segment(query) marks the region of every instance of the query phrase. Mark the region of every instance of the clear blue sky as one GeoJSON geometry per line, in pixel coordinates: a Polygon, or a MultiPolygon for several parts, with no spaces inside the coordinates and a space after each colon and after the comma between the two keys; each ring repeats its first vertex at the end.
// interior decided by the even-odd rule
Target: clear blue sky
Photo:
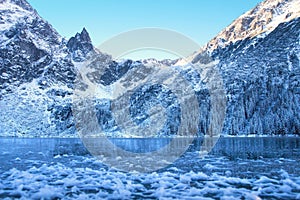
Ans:
{"type": "Polygon", "coordinates": [[[83,27],[86,27],[90,35],[95,46],[97,46],[109,38],[122,32],[145,27],[154,27],[170,29],[181,33],[191,38],[201,45],[205,44],[235,19],[256,5],[263,0],[177,0],[98,0],[28,0],[31,5],[36,9],[43,18],[50,22],[61,35],[68,38],[72,36],[77,32],[81,31],[83,27]]]}

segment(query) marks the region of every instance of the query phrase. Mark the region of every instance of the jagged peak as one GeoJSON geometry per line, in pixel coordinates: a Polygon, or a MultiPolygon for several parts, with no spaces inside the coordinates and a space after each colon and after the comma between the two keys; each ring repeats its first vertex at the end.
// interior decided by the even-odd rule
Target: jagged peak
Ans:
{"type": "Polygon", "coordinates": [[[73,37],[71,37],[67,43],[67,46],[70,52],[73,53],[74,53],[73,59],[77,61],[81,61],[83,60],[82,55],[83,57],[92,51],[95,51],[90,37],[88,32],[85,27],[84,29],[80,32],[82,33],[75,33],[77,34],[73,37]]]}
{"type": "Polygon", "coordinates": [[[82,31],[79,33],[77,32],[75,36],[76,37],[71,37],[70,40],[72,40],[76,39],[76,40],[81,42],[84,43],[82,42],[88,43],[92,43],[91,39],[88,32],[85,27],[84,27],[82,31]]]}
{"type": "Polygon", "coordinates": [[[83,41],[90,43],[92,43],[90,36],[88,32],[85,27],[84,27],[80,35],[80,39],[83,41]]]}

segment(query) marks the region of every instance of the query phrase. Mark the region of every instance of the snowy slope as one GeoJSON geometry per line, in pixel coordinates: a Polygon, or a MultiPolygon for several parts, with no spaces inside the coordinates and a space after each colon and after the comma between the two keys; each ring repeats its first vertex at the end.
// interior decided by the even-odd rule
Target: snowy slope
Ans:
{"type": "Polygon", "coordinates": [[[179,65],[183,65],[189,62],[193,63],[198,62],[203,52],[213,53],[215,50],[224,48],[229,45],[247,39],[260,38],[264,37],[270,33],[281,23],[288,22],[300,16],[300,2],[297,0],[265,0],[259,4],[254,8],[245,13],[235,20],[228,26],[224,29],[215,37],[199,50],[192,55],[184,59],[179,60],[176,64],[179,65]]]}
{"type": "Polygon", "coordinates": [[[259,4],[253,9],[247,12],[235,20],[232,24],[227,27],[222,31],[213,39],[206,45],[205,50],[212,51],[219,47],[224,47],[230,43],[234,43],[240,40],[247,38],[252,38],[259,35],[263,36],[271,32],[281,23],[290,21],[295,18],[300,17],[300,1],[296,0],[266,0],[259,4]]]}
{"type": "Polygon", "coordinates": [[[74,129],[69,125],[73,123],[63,118],[71,114],[67,106],[71,103],[72,83],[76,75],[74,66],[69,54],[66,42],[52,27],[49,23],[42,19],[34,9],[24,0],[2,0],[0,4],[0,99],[0,135],[5,136],[25,136],[29,135],[36,136],[56,134],[65,132],[74,133],[74,129]]]}
{"type": "MultiPolygon", "coordinates": [[[[212,40],[200,51],[186,59],[195,64],[206,62],[205,56],[210,55],[213,60],[219,60],[218,68],[222,76],[227,98],[227,105],[226,118],[223,133],[232,135],[241,134],[291,134],[300,132],[299,100],[300,50],[299,46],[300,36],[300,2],[295,0],[286,1],[276,0],[266,0],[250,11],[241,16],[212,40]]],[[[176,64],[184,64],[187,62],[182,60],[176,64]]]]}
{"type": "Polygon", "coordinates": [[[216,51],[212,55],[217,59],[221,59],[218,66],[221,71],[227,92],[228,103],[227,110],[227,115],[225,125],[226,129],[225,132],[229,134],[263,134],[290,134],[295,133],[299,134],[300,127],[299,104],[299,90],[300,64],[299,60],[300,50],[299,38],[300,34],[300,18],[296,18],[291,21],[280,24],[276,29],[263,38],[256,37],[251,39],[246,39],[228,46],[224,49],[216,51]]]}

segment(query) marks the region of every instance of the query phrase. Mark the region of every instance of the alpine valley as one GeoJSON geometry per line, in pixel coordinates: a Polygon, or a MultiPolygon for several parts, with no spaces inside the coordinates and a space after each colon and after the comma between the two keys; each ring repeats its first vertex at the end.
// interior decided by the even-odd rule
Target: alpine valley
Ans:
{"type": "MultiPolygon", "coordinates": [[[[75,119],[80,118],[72,111],[75,83],[88,78],[92,82],[107,88],[128,79],[137,69],[152,70],[157,70],[163,67],[172,67],[178,69],[183,76],[189,81],[194,89],[199,105],[199,118],[198,135],[206,135],[209,128],[212,110],[210,92],[205,84],[206,80],[211,78],[209,71],[215,68],[220,72],[225,93],[226,103],[225,117],[222,134],[227,135],[271,135],[300,134],[300,0],[266,0],[241,16],[198,51],[186,58],[173,61],[168,60],[158,61],[152,59],[141,61],[124,60],[119,61],[95,48],[92,43],[89,34],[85,28],[67,41],[24,0],[0,0],[0,136],[29,137],[76,137],[76,126],[75,119]],[[101,77],[96,73],[89,73],[82,77],[77,75],[86,61],[90,61],[94,71],[101,71],[101,77]],[[190,64],[201,67],[200,74],[194,71],[190,64]]],[[[166,88],[159,85],[147,85],[134,93],[131,99],[131,116],[137,124],[150,123],[151,116],[149,112],[153,106],[160,105],[165,111],[166,120],[156,136],[169,136],[177,132],[181,122],[180,115],[181,111],[180,104],[175,96],[166,88]]],[[[135,137],[122,132],[111,111],[111,101],[104,95],[102,99],[96,99],[94,103],[98,122],[107,135],[113,137],[135,137]]]]}

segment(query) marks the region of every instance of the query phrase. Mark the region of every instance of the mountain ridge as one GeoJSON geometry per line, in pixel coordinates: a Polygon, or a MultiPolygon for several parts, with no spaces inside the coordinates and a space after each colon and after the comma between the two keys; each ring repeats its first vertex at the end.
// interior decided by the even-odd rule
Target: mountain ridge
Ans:
{"type": "Polygon", "coordinates": [[[228,26],[224,29],[215,37],[204,46],[204,50],[211,52],[215,49],[219,47],[223,48],[231,42],[234,43],[242,39],[248,38],[252,38],[256,36],[269,33],[275,29],[280,23],[287,22],[300,16],[300,2],[296,0],[267,0],[260,3],[254,8],[248,11],[239,17],[235,20],[228,26]]]}
{"type": "MultiPolygon", "coordinates": [[[[74,117],[72,110],[72,97],[74,90],[74,81],[79,78],[78,71],[85,60],[90,59],[92,65],[86,66],[93,71],[83,75],[92,83],[100,84],[104,87],[113,87],[115,83],[119,83],[127,78],[139,68],[144,69],[159,70],[160,65],[174,65],[174,61],[167,60],[160,62],[153,60],[135,61],[127,60],[120,62],[113,61],[110,56],[100,52],[93,47],[88,33],[85,28],[79,33],[67,40],[61,37],[51,25],[40,17],[36,11],[24,0],[18,1],[1,0],[0,15],[0,83],[0,136],[19,136],[76,137],[74,117]]],[[[223,80],[226,93],[227,106],[223,134],[235,135],[244,134],[300,134],[300,94],[300,58],[299,40],[300,20],[298,16],[300,7],[298,1],[292,0],[267,0],[233,22],[237,29],[226,36],[226,29],[222,32],[205,47],[186,59],[195,65],[200,65],[202,71],[213,70],[210,64],[213,60],[219,62],[212,66],[219,71],[223,80]],[[261,32],[254,29],[247,30],[241,39],[235,35],[243,30],[237,24],[242,22],[250,14],[255,15],[266,8],[271,9],[271,13],[275,11],[280,14],[276,24],[266,28],[261,32]],[[228,39],[220,43],[216,41],[225,35],[228,39]],[[284,12],[294,5],[293,13],[284,12]]],[[[178,102],[174,96],[169,96],[169,91],[160,87],[150,87],[135,93],[135,99],[139,99],[139,107],[132,107],[132,113],[138,123],[146,123],[149,117],[146,111],[151,109],[152,104],[143,103],[150,95],[161,97],[154,102],[162,104],[167,111],[168,122],[160,132],[160,136],[169,136],[180,126],[178,102]],[[164,99],[169,99],[167,103],[160,102],[164,99]]],[[[210,79],[209,73],[199,74],[180,61],[175,64],[183,75],[193,85],[200,107],[199,126],[198,135],[205,135],[210,123],[209,117],[211,113],[209,103],[211,99],[203,80],[210,79]]],[[[101,127],[106,130],[111,137],[127,137],[120,132],[110,109],[111,101],[96,99],[96,106],[98,121],[101,127]]],[[[272,23],[268,18],[253,19],[246,26],[253,27],[262,20],[272,23]]]]}

